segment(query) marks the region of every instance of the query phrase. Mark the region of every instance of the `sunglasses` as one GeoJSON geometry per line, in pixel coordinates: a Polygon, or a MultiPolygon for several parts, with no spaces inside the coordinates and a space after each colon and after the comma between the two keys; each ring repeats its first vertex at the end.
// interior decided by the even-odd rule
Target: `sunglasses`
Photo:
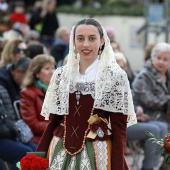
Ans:
{"type": "Polygon", "coordinates": [[[17,47],[17,48],[14,49],[14,53],[18,54],[21,53],[21,50],[25,55],[27,51],[27,49],[22,49],[17,47]]]}

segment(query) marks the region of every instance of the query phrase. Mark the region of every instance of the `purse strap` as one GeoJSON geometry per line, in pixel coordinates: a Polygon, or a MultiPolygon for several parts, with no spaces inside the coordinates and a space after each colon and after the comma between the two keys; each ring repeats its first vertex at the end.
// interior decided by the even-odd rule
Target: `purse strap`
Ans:
{"type": "MultiPolygon", "coordinates": [[[[5,121],[6,118],[7,120],[8,115],[6,114],[6,110],[5,110],[2,98],[1,97],[0,99],[0,118],[5,121]]],[[[0,93],[0,98],[1,96],[1,95],[0,93]]]]}

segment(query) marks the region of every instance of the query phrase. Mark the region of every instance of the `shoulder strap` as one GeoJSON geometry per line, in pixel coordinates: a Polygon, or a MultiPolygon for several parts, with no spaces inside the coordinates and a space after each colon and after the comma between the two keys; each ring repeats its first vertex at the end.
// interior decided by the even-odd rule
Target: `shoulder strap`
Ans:
{"type": "Polygon", "coordinates": [[[0,93],[0,118],[3,119],[7,118],[8,116],[7,117],[6,111],[4,107],[3,101],[0,93]]]}

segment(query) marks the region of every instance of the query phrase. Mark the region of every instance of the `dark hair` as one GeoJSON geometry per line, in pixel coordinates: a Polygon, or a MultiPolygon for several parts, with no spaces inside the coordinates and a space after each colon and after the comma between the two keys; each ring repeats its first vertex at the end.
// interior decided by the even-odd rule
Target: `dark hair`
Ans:
{"type": "Polygon", "coordinates": [[[41,43],[36,42],[38,43],[33,43],[28,45],[27,47],[27,51],[26,56],[32,59],[37,55],[40,54],[44,54],[44,48],[45,48],[43,44],[41,43]]]}
{"type": "Polygon", "coordinates": [[[16,1],[15,3],[15,7],[24,7],[25,5],[26,4],[22,1],[16,1]]]}
{"type": "Polygon", "coordinates": [[[74,40],[75,38],[75,33],[78,26],[83,25],[92,25],[96,27],[97,28],[100,35],[101,40],[103,37],[103,30],[101,24],[96,20],[92,18],[87,18],[82,20],[81,20],[75,25],[74,32],[74,40]]]}
{"type": "Polygon", "coordinates": [[[23,57],[21,58],[11,65],[12,70],[14,70],[18,69],[24,72],[26,71],[31,61],[31,59],[27,57],[23,57]]]}

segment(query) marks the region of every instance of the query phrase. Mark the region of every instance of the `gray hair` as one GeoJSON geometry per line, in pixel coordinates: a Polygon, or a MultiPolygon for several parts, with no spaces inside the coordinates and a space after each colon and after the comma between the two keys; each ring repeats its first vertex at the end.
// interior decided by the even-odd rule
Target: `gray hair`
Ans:
{"type": "Polygon", "coordinates": [[[69,32],[69,29],[66,27],[59,27],[56,31],[55,36],[60,39],[62,38],[63,34],[65,34],[65,32],[69,32]]]}
{"type": "Polygon", "coordinates": [[[152,59],[155,58],[157,52],[161,51],[162,52],[170,53],[170,45],[169,44],[164,42],[159,42],[161,43],[156,44],[154,48],[152,49],[151,53],[151,57],[152,59]]]}

